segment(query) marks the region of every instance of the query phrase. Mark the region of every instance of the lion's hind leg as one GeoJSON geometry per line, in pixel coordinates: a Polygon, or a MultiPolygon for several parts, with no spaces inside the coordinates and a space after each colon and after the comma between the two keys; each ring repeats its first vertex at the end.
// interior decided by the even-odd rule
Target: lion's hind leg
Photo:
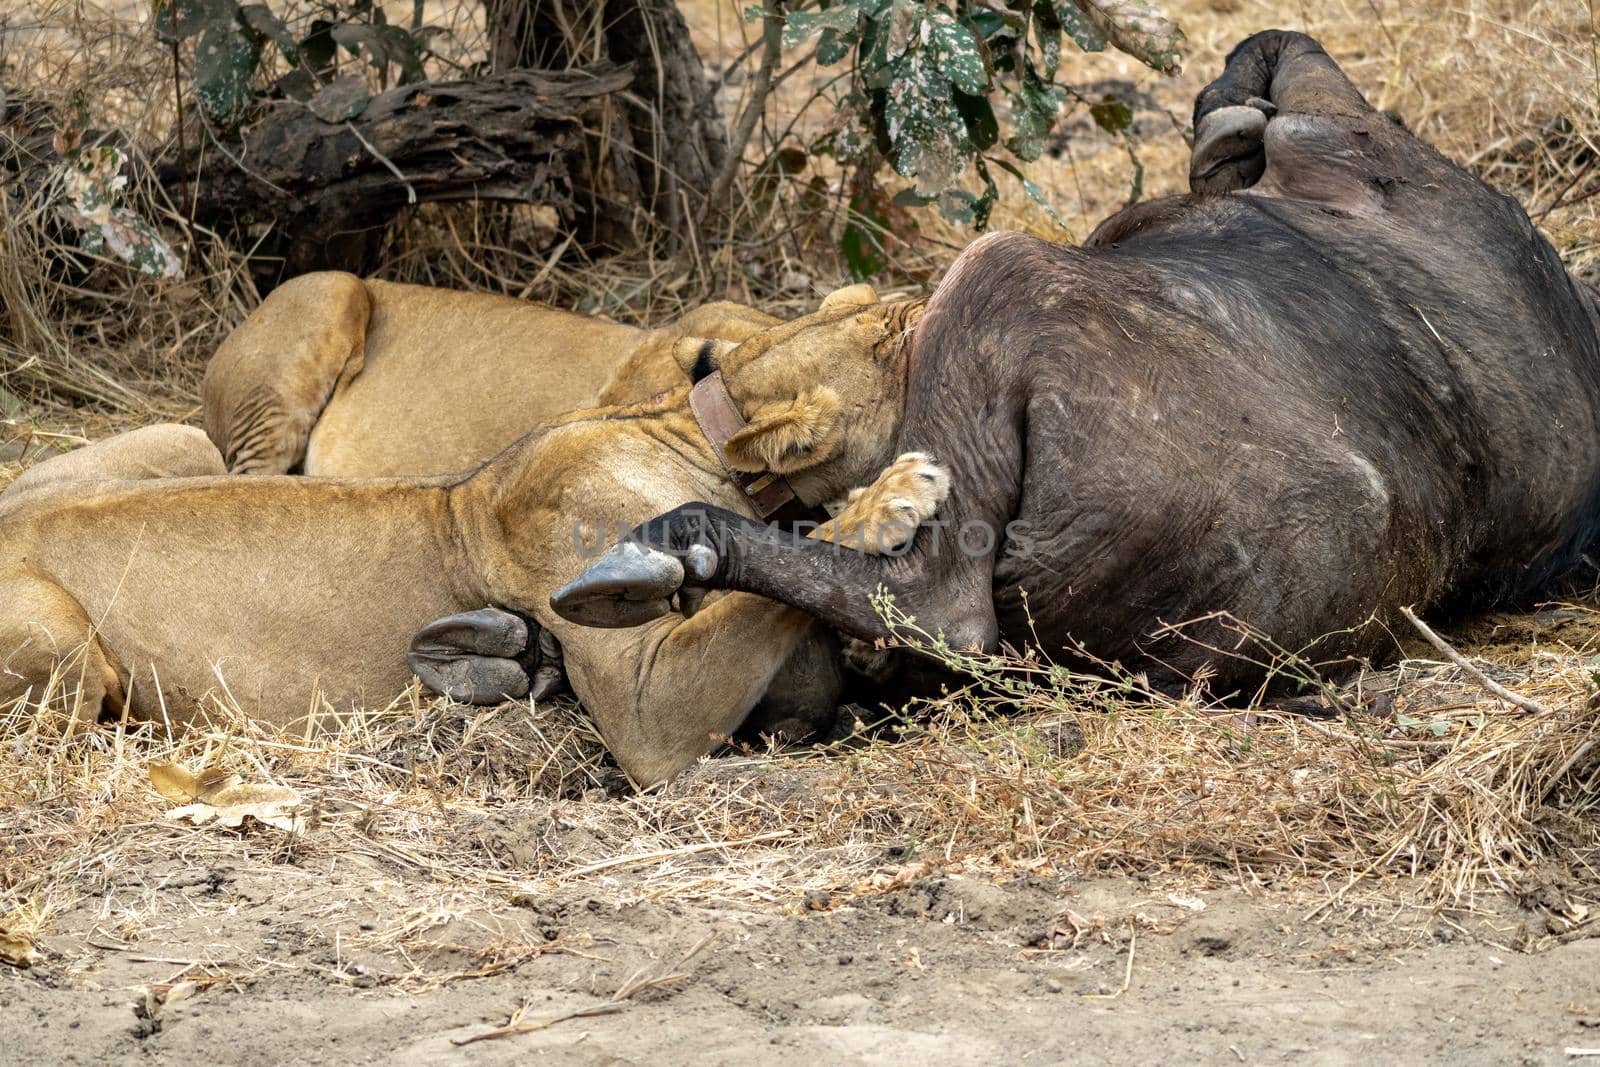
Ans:
{"type": "Polygon", "coordinates": [[[156,424],[115,435],[34,465],[20,475],[5,489],[8,499],[41,487],[71,483],[177,477],[223,476],[226,472],[221,455],[205,434],[197,428],[174,424],[156,424]]]}
{"type": "Polygon", "coordinates": [[[206,432],[224,458],[229,472],[239,474],[285,474],[303,465],[311,432],[339,384],[360,373],[373,298],[360,278],[340,272],[317,272],[296,277],[278,287],[224,340],[207,366],[203,387],[203,419],[206,432]]]}
{"type": "Polygon", "coordinates": [[[80,722],[94,723],[104,715],[121,713],[126,696],[122,672],[113,655],[103,645],[84,609],[65,589],[41,577],[20,571],[0,576],[0,710],[8,711],[20,698],[44,706],[61,707],[65,712],[65,732],[70,734],[80,722]]]}

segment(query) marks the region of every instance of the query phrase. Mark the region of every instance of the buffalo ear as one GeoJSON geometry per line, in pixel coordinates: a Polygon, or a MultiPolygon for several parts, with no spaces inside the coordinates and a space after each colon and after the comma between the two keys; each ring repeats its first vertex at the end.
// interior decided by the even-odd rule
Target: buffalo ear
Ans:
{"type": "Polygon", "coordinates": [[[840,401],[836,393],[826,386],[807,390],[791,401],[778,401],[766,404],[753,413],[746,426],[725,443],[724,453],[730,466],[737,470],[752,472],[766,471],[787,474],[808,468],[826,460],[836,448],[839,426],[840,401]]]}
{"type": "Polygon", "coordinates": [[[737,342],[723,340],[689,337],[681,337],[674,342],[672,352],[675,361],[692,382],[697,382],[720,368],[723,358],[738,347],[737,342]]]}
{"type": "Polygon", "coordinates": [[[857,306],[868,306],[878,303],[878,296],[872,287],[864,282],[843,287],[830,292],[821,303],[819,310],[824,311],[857,306]]]}

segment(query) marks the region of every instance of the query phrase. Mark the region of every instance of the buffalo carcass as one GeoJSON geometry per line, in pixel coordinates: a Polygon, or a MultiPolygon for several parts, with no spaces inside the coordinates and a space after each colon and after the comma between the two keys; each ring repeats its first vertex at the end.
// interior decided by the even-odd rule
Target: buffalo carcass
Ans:
{"type": "MultiPolygon", "coordinates": [[[[1273,30],[1244,40],[1198,99],[1190,194],[1132,208],[1106,221],[1083,247],[1063,247],[1011,232],[977,240],[951,266],[918,324],[898,449],[932,452],[953,474],[943,531],[923,530],[906,556],[878,559],[788,538],[724,510],[686,506],[639,527],[635,540],[675,554],[699,544],[688,581],[703,587],[753,591],[799,607],[859,638],[888,636],[870,598],[881,584],[923,628],[943,631],[954,646],[993,647],[999,638],[1058,650],[1073,643],[1173,687],[1207,673],[1215,694],[1262,681],[1266,653],[1243,630],[1331,665],[1393,646],[1384,626],[1400,606],[1495,601],[1527,594],[1574,563],[1594,536],[1600,500],[1600,330],[1593,294],[1573,279],[1522,209],[1418,140],[1397,120],[1373,109],[1312,38],[1273,30]]],[[[576,621],[613,626],[638,552],[608,555],[555,597],[556,609],[576,621]]]]}

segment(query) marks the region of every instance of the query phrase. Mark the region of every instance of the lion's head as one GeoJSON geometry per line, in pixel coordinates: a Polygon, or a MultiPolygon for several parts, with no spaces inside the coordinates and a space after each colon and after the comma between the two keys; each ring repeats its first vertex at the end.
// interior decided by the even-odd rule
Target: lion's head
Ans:
{"type": "Polygon", "coordinates": [[[832,292],[815,313],[756,333],[740,343],[683,339],[673,352],[686,373],[695,381],[719,370],[733,399],[748,423],[728,441],[723,452],[734,469],[806,476],[833,485],[855,485],[870,479],[889,459],[904,408],[906,363],[910,331],[923,310],[921,301],[880,302],[870,285],[855,285],[832,292]]]}

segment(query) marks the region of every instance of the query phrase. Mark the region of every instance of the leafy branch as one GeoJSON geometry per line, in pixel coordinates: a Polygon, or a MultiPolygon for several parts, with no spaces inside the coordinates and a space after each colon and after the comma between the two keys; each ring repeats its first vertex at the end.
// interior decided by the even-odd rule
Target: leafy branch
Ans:
{"type": "Polygon", "coordinates": [[[392,72],[397,85],[423,80],[428,41],[439,30],[421,25],[423,0],[414,0],[412,24],[408,27],[389,24],[383,9],[371,0],[352,0],[343,6],[329,2],[324,13],[330,17],[314,17],[298,33],[262,3],[240,3],[236,0],[151,0],[157,39],[174,46],[197,36],[192,74],[195,94],[204,120],[218,129],[233,130],[253,114],[266,94],[256,88],[264,51],[270,43],[290,69],[272,82],[269,92],[307,103],[318,117],[333,123],[358,117],[369,99],[364,77],[339,78],[341,50],[357,60],[357,70],[370,67],[382,88],[388,88],[392,72]]]}
{"type": "MultiPolygon", "coordinates": [[[[914,184],[893,199],[898,207],[935,205],[950,221],[984,229],[1000,194],[993,175],[996,168],[1016,178],[1026,194],[1056,218],[1054,209],[1022,167],[1038,159],[1068,98],[1085,103],[1099,128],[1126,137],[1133,113],[1114,97],[1092,102],[1057,80],[1064,37],[1086,53],[1115,48],[1166,74],[1178,72],[1184,34],[1147,0],[822,0],[821,9],[791,11],[783,15],[782,44],[791,51],[814,42],[819,65],[850,64],[851,90],[842,102],[839,126],[823,149],[856,172],[851,206],[870,221],[887,222],[873,176],[884,162],[914,184]],[[975,175],[982,192],[969,191],[968,173],[975,175]]],[[[843,250],[857,274],[873,273],[870,238],[847,231],[843,250]]],[[[749,18],[772,17],[770,8],[749,8],[749,18]]]]}

